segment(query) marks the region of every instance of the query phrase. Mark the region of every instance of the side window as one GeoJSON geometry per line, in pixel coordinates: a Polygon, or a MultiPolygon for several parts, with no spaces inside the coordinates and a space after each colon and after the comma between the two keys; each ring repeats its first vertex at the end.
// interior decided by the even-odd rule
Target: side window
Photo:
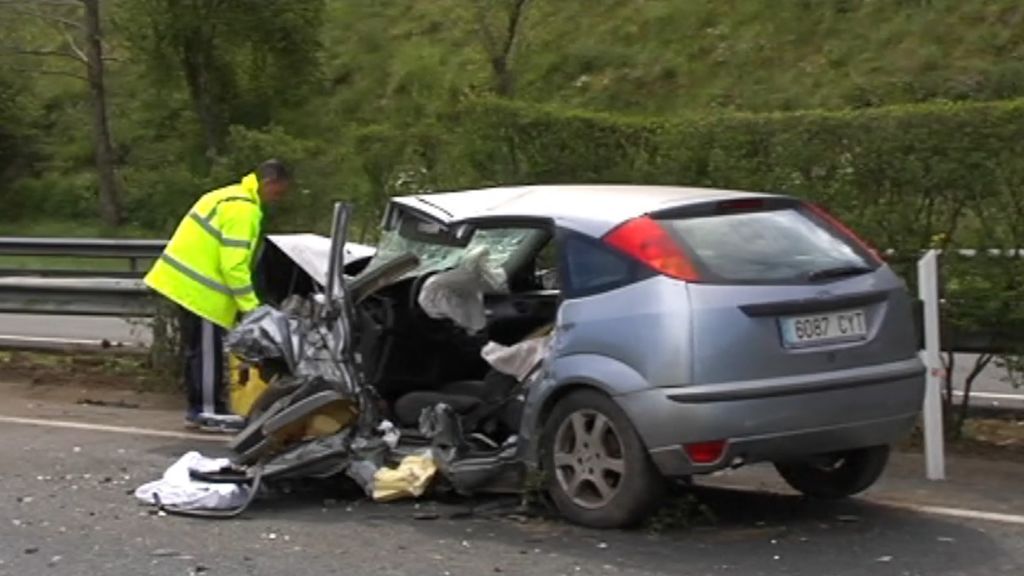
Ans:
{"type": "Polygon", "coordinates": [[[563,234],[563,293],[566,298],[573,298],[587,296],[615,289],[639,280],[645,274],[640,266],[624,255],[596,240],[580,234],[569,232],[563,234]]]}
{"type": "Polygon", "coordinates": [[[553,237],[544,246],[537,257],[534,266],[534,270],[538,286],[543,289],[550,290],[558,290],[561,288],[558,276],[557,241],[553,237]]]}
{"type": "Polygon", "coordinates": [[[553,237],[546,243],[539,253],[536,260],[537,268],[540,270],[550,270],[556,268],[557,264],[557,251],[556,242],[553,237]]]}

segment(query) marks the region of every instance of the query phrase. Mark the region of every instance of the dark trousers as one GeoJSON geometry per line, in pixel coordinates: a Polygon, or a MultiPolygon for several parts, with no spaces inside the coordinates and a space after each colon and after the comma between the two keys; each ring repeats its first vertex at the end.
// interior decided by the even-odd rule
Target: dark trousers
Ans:
{"type": "Polygon", "coordinates": [[[188,397],[188,410],[190,415],[207,414],[228,414],[225,398],[225,377],[223,343],[224,329],[188,311],[183,309],[181,315],[180,324],[185,363],[185,381],[188,397]]]}

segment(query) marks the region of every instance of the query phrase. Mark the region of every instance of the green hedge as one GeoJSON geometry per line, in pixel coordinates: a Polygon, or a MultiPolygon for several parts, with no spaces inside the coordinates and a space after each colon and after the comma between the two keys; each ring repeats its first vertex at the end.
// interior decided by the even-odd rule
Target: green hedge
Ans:
{"type": "MultiPolygon", "coordinates": [[[[497,101],[467,102],[449,121],[460,130],[449,137],[447,155],[474,184],[557,182],[624,182],[689,185],[784,193],[824,203],[879,248],[900,251],[893,265],[913,283],[916,251],[926,248],[1024,248],[1024,101],[977,104],[926,104],[846,112],[812,112],[760,115],[727,115],[671,119],[632,119],[497,101]]],[[[959,331],[989,333],[1006,349],[1022,346],[1024,320],[1024,258],[944,258],[947,321],[959,331]]]]}
{"type": "Polygon", "coordinates": [[[788,193],[826,203],[878,246],[906,250],[938,245],[1024,247],[1024,101],[983,104],[935,104],[894,107],[863,111],[696,117],[667,120],[629,119],[496,101],[467,102],[449,121],[460,130],[450,138],[450,159],[462,165],[476,184],[507,182],[628,182],[693,185],[788,193]]]}

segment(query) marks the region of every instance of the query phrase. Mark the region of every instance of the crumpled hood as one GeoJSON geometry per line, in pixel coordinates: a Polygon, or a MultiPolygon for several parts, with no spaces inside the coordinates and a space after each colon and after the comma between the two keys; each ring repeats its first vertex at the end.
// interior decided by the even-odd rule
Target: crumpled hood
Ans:
{"type": "MultiPolygon", "coordinates": [[[[322,287],[326,284],[331,238],[311,233],[297,233],[293,234],[267,235],[266,240],[272,243],[294,262],[317,283],[322,287]]],[[[372,257],[377,251],[374,247],[351,242],[345,244],[345,264],[372,257]]]]}

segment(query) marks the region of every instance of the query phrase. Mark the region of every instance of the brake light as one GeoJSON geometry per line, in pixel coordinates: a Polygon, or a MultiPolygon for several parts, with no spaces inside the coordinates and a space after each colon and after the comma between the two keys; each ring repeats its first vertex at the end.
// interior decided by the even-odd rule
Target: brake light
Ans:
{"type": "Polygon", "coordinates": [[[695,464],[713,464],[719,461],[723,456],[725,452],[727,443],[724,439],[717,441],[713,441],[693,443],[684,445],[684,449],[690,460],[695,464]]]}
{"type": "Polygon", "coordinates": [[[619,250],[659,272],[665,275],[681,280],[694,282],[700,279],[699,274],[687,255],[670,235],[658,222],[647,216],[643,216],[626,222],[607,234],[604,239],[605,243],[619,250]]]}
{"type": "Polygon", "coordinates": [[[884,261],[879,251],[842,222],[823,207],[819,205],[808,203],[807,206],[811,211],[823,219],[864,250],[874,257],[878,264],[884,261]]]}
{"type": "Polygon", "coordinates": [[[720,214],[751,212],[763,210],[765,205],[764,200],[759,198],[743,198],[741,199],[727,200],[719,202],[716,206],[716,211],[720,214]]]}

